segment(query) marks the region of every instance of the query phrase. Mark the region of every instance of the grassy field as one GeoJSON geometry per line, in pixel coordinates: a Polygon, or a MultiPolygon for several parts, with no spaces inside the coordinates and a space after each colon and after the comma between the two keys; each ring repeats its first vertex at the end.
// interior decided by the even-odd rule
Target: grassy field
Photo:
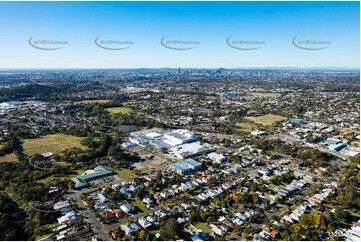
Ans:
{"type": "Polygon", "coordinates": [[[279,93],[264,93],[256,92],[252,92],[248,94],[253,96],[268,97],[278,97],[282,95],[279,93]]]}
{"type": "Polygon", "coordinates": [[[116,114],[118,113],[125,114],[129,114],[132,110],[132,109],[125,107],[113,107],[111,108],[106,108],[105,110],[112,114],[116,114]]]}
{"type": "Polygon", "coordinates": [[[122,178],[127,178],[136,174],[140,174],[149,170],[150,170],[149,167],[144,167],[146,168],[136,169],[131,170],[129,169],[122,169],[118,170],[114,169],[115,172],[122,178]]]}
{"type": "Polygon", "coordinates": [[[279,121],[286,120],[288,119],[282,116],[271,114],[266,114],[266,115],[255,117],[245,117],[245,119],[253,122],[259,124],[267,126],[271,126],[272,125],[276,122],[279,121]]]}
{"type": "Polygon", "coordinates": [[[31,139],[27,139],[23,140],[23,144],[24,152],[27,155],[32,155],[36,153],[55,152],[59,152],[65,149],[70,148],[74,148],[74,147],[83,149],[87,148],[80,143],[80,142],[82,138],[69,135],[61,134],[53,134],[51,135],[47,135],[39,138],[31,139]]]}
{"type": "Polygon", "coordinates": [[[16,162],[18,160],[15,154],[13,153],[11,154],[7,154],[4,156],[0,156],[0,163],[3,162],[16,162]]]}
{"type": "Polygon", "coordinates": [[[38,180],[36,181],[45,185],[49,184],[49,183],[57,178],[60,178],[58,179],[62,180],[65,178],[63,177],[59,177],[52,175],[48,177],[43,179],[38,180]]]}
{"type": "Polygon", "coordinates": [[[243,122],[238,122],[234,125],[240,129],[237,130],[241,130],[239,131],[250,133],[252,130],[252,126],[250,124],[243,122]]]}
{"type": "Polygon", "coordinates": [[[98,99],[100,100],[86,100],[75,102],[75,104],[86,104],[97,103],[101,104],[103,103],[107,103],[111,100],[102,100],[98,99]]]}
{"type": "Polygon", "coordinates": [[[194,223],[196,224],[192,224],[198,229],[200,229],[204,232],[209,234],[213,231],[211,229],[207,227],[207,223],[194,223]]]}
{"type": "Polygon", "coordinates": [[[127,178],[131,176],[136,174],[137,172],[137,170],[133,169],[135,170],[126,169],[122,169],[120,170],[116,170],[117,174],[122,178],[127,178]]]}

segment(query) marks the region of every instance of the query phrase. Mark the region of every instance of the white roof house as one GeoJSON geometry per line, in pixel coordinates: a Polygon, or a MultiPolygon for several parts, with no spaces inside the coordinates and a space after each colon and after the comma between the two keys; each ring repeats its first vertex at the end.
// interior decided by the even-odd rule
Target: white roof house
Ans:
{"type": "Polygon", "coordinates": [[[60,202],[59,202],[55,204],[54,203],[53,209],[55,210],[59,210],[63,208],[70,207],[70,205],[69,201],[62,201],[60,202]]]}
{"type": "Polygon", "coordinates": [[[123,212],[128,213],[133,211],[134,209],[134,208],[131,204],[127,203],[122,205],[121,204],[120,208],[123,212]]]}
{"type": "Polygon", "coordinates": [[[217,225],[211,224],[209,226],[215,234],[216,234],[223,237],[225,235],[225,231],[224,231],[216,226],[217,225]]]}

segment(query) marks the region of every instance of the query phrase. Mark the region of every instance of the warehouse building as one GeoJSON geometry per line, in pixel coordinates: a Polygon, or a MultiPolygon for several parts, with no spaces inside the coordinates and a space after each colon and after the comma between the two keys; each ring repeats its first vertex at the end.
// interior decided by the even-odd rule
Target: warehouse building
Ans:
{"type": "Polygon", "coordinates": [[[177,173],[181,175],[185,175],[190,174],[201,169],[202,169],[202,164],[192,159],[186,159],[184,160],[183,160],[173,163],[170,164],[170,168],[177,173]]]}

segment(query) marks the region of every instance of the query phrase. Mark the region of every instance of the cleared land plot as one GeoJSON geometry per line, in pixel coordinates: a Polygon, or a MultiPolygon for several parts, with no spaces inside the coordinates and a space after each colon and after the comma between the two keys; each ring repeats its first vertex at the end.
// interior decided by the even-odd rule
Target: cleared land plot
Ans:
{"type": "Polygon", "coordinates": [[[286,120],[288,119],[282,116],[271,114],[266,114],[266,115],[255,117],[245,117],[245,119],[253,122],[259,124],[267,126],[270,126],[274,124],[275,122],[280,121],[286,120]]]}
{"type": "Polygon", "coordinates": [[[36,153],[54,152],[59,152],[65,149],[72,148],[77,148],[86,149],[86,147],[82,145],[81,146],[80,140],[81,142],[82,138],[69,135],[61,134],[53,134],[51,135],[47,135],[39,138],[31,139],[27,139],[23,140],[23,145],[24,153],[27,155],[33,155],[36,153]]]}
{"type": "Polygon", "coordinates": [[[18,160],[15,154],[13,153],[9,154],[4,155],[6,156],[0,156],[0,163],[3,162],[16,162],[18,160]]]}
{"type": "Polygon", "coordinates": [[[119,114],[117,113],[125,114],[129,114],[132,110],[132,109],[125,107],[113,107],[111,108],[106,108],[105,110],[112,114],[119,114]]]}
{"type": "Polygon", "coordinates": [[[101,104],[103,103],[107,103],[112,100],[85,100],[81,101],[75,102],[75,104],[84,104],[97,103],[101,104]]]}
{"type": "Polygon", "coordinates": [[[252,130],[252,126],[250,124],[243,122],[238,122],[234,125],[240,129],[237,130],[244,132],[250,133],[252,130]]]}
{"type": "Polygon", "coordinates": [[[266,93],[256,92],[252,92],[248,94],[253,96],[268,97],[278,97],[282,95],[279,93],[266,93]]]}
{"type": "Polygon", "coordinates": [[[150,167],[153,168],[157,168],[161,166],[162,164],[162,162],[166,162],[166,159],[163,158],[159,156],[155,155],[156,156],[152,159],[147,159],[144,161],[133,163],[133,166],[137,169],[149,169],[150,167]]]}

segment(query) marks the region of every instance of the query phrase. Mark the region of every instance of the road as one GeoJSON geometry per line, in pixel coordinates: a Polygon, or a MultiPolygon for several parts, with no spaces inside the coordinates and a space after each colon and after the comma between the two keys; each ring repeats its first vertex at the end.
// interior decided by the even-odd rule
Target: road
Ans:
{"type": "Polygon", "coordinates": [[[81,209],[80,212],[84,218],[88,221],[92,228],[95,233],[104,241],[108,241],[110,240],[107,236],[106,231],[105,231],[103,226],[97,219],[93,214],[85,205],[82,200],[81,201],[80,194],[77,192],[72,192],[67,194],[64,196],[68,199],[72,198],[76,201],[78,205],[81,209]]]}

